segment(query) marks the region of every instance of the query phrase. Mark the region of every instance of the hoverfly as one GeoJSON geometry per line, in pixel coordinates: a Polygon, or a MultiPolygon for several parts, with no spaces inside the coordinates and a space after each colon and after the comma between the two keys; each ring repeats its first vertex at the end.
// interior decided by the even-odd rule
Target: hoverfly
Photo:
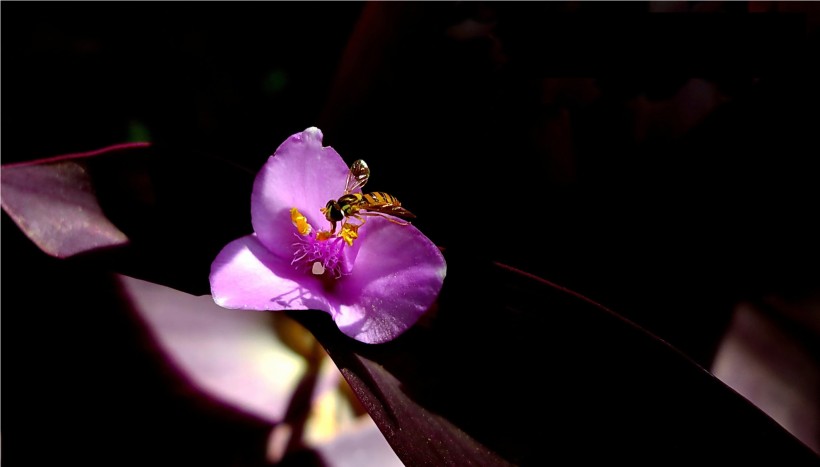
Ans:
{"type": "Polygon", "coordinates": [[[406,209],[402,207],[400,201],[392,195],[382,192],[360,193],[354,193],[354,191],[362,188],[368,181],[370,174],[369,166],[361,159],[352,163],[346,179],[344,194],[336,200],[329,200],[325,207],[321,209],[332,226],[330,234],[335,234],[337,222],[344,221],[343,226],[347,218],[356,218],[360,223],[357,227],[365,223],[365,216],[379,216],[401,225],[408,225],[416,216],[406,209]],[[391,216],[404,220],[404,222],[391,218],[391,216]]]}

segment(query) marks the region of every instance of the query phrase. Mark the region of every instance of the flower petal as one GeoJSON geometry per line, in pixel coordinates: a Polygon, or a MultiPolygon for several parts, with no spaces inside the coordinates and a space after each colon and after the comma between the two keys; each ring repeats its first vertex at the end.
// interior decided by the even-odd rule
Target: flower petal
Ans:
{"type": "MultiPolygon", "coordinates": [[[[296,270],[290,263],[290,258],[287,263],[274,256],[261,243],[256,235],[248,235],[230,243],[218,254],[211,267],[210,279],[212,295],[215,302],[224,308],[237,309],[266,310],[329,309],[326,300],[314,294],[312,290],[321,290],[321,284],[317,278],[296,270]]],[[[293,243],[293,232],[291,234],[288,244],[293,243]]]]}
{"type": "Polygon", "coordinates": [[[361,245],[356,262],[354,273],[341,279],[332,293],[330,301],[335,306],[331,313],[339,328],[346,334],[360,341],[368,343],[381,343],[394,339],[414,324],[435,301],[441,289],[446,272],[446,263],[439,249],[413,225],[401,226],[382,218],[371,218],[367,223],[366,235],[356,241],[361,245]]]}
{"type": "Polygon", "coordinates": [[[267,161],[255,179],[251,202],[252,223],[259,240],[275,255],[289,262],[292,258],[292,235],[295,230],[291,222],[290,209],[296,207],[314,228],[328,228],[328,223],[320,211],[330,199],[335,199],[343,194],[349,169],[339,154],[332,147],[322,147],[322,133],[318,128],[312,127],[289,137],[267,161]]]}
{"type": "Polygon", "coordinates": [[[210,297],[189,295],[164,286],[124,276],[116,276],[124,293],[139,316],[143,319],[159,346],[174,365],[199,389],[216,399],[273,423],[281,422],[284,418],[292,395],[306,368],[304,360],[280,341],[276,334],[271,314],[246,311],[228,312],[214,304],[210,297]]]}

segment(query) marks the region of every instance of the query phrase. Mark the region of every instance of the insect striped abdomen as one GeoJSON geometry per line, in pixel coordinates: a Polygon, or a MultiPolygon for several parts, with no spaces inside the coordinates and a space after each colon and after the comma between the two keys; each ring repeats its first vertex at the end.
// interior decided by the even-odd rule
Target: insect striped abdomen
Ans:
{"type": "Polygon", "coordinates": [[[381,192],[371,192],[363,195],[366,205],[387,205],[400,206],[401,204],[398,199],[387,193],[381,192]]]}

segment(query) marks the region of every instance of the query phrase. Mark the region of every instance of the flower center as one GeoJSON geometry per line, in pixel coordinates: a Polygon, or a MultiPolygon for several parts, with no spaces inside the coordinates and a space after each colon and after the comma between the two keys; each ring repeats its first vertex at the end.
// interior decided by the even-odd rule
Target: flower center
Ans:
{"type": "Polygon", "coordinates": [[[343,252],[345,243],[353,243],[344,234],[344,230],[338,235],[332,235],[326,231],[315,232],[307,220],[296,208],[291,208],[292,221],[298,233],[295,235],[298,241],[294,245],[294,255],[291,264],[302,270],[318,276],[327,274],[337,279],[350,271],[346,266],[343,252]]]}
{"type": "Polygon", "coordinates": [[[327,273],[335,278],[341,277],[344,272],[344,258],[342,253],[345,242],[341,237],[332,237],[325,240],[318,238],[314,233],[302,236],[297,235],[298,241],[292,245],[295,247],[293,259],[291,263],[299,268],[310,272],[315,275],[321,275],[327,273]]]}

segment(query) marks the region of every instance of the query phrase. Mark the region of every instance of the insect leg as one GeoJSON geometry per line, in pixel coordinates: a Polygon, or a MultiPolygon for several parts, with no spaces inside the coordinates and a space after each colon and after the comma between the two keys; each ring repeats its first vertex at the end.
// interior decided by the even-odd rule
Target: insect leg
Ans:
{"type": "Polygon", "coordinates": [[[347,218],[349,219],[352,217],[357,219],[360,223],[356,226],[357,228],[364,224],[366,220],[361,216],[366,215],[367,215],[367,213],[357,212],[356,214],[352,214],[347,218]]]}

